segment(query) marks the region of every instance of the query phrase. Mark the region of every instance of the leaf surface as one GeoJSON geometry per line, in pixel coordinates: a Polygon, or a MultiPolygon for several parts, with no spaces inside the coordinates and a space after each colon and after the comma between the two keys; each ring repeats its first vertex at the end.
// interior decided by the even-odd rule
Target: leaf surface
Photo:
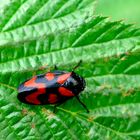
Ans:
{"type": "MultiPolygon", "coordinates": [[[[139,49],[140,51],[140,31],[131,26],[118,21],[116,22],[111,22],[108,18],[97,16],[93,16],[94,2],[90,0],[77,1],[73,0],[68,1],[60,0],[53,2],[45,0],[38,3],[38,1],[20,1],[16,0],[11,2],[12,1],[3,2],[2,9],[5,10],[10,8],[11,12],[0,14],[2,21],[0,25],[0,96],[0,139],[5,140],[17,139],[18,140],[49,139],[56,140],[69,139],[76,140],[78,139],[83,140],[88,139],[107,140],[111,139],[118,140],[130,140],[139,139],[140,135],[140,106],[140,91],[139,93],[140,84],[139,80],[140,76],[139,49]],[[58,107],[57,114],[52,114],[53,106],[49,105],[43,106],[34,106],[23,104],[17,100],[17,88],[20,83],[31,77],[38,68],[47,64],[47,69],[53,70],[55,64],[62,70],[70,71],[80,60],[84,60],[82,64],[76,71],[77,73],[85,78],[87,85],[83,93],[80,94],[80,98],[91,111],[88,115],[85,110],[75,98],[68,101],[64,104],[58,107]]],[[[46,71],[37,71],[38,74],[46,71]]]]}

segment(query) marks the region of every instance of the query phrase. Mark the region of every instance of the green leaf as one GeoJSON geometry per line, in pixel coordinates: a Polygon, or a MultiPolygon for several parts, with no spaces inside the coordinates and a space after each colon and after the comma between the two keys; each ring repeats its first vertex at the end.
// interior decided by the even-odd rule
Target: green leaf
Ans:
{"type": "MultiPolygon", "coordinates": [[[[140,76],[140,66],[139,62],[140,54],[140,31],[130,25],[126,25],[120,21],[112,22],[107,18],[98,16],[93,16],[94,4],[93,0],[86,0],[80,1],[72,0],[68,1],[60,0],[53,2],[51,0],[37,1],[26,0],[28,1],[9,0],[2,3],[2,11],[0,15],[1,20],[0,27],[1,30],[0,35],[0,125],[0,139],[5,140],[17,139],[18,140],[40,140],[53,139],[57,140],[68,139],[76,140],[78,139],[83,140],[88,139],[107,140],[111,139],[116,140],[129,140],[140,139],[140,90],[139,92],[140,84],[139,80],[140,76]],[[89,115],[74,97],[70,100],[58,107],[56,114],[52,113],[53,109],[53,105],[39,106],[33,106],[24,104],[18,101],[17,96],[17,88],[20,83],[31,77],[38,68],[47,64],[47,68],[52,70],[55,64],[62,70],[71,71],[72,67],[80,60],[84,60],[82,64],[76,72],[85,78],[87,85],[85,91],[79,95],[81,100],[86,104],[90,111],[89,115]]],[[[38,74],[45,71],[37,71],[38,74]]]]}
{"type": "Polygon", "coordinates": [[[95,13],[98,14],[106,16],[110,16],[113,20],[118,20],[122,19],[126,21],[124,22],[131,23],[136,23],[134,24],[138,27],[140,27],[140,17],[139,15],[140,11],[139,4],[140,6],[140,1],[138,0],[116,0],[118,1],[114,0],[98,0],[96,7],[96,9],[95,13]]]}

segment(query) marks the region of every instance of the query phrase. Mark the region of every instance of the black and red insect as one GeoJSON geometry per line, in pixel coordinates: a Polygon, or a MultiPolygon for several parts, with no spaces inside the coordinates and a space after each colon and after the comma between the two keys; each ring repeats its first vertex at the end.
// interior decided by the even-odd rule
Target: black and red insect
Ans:
{"type": "Polygon", "coordinates": [[[27,104],[37,105],[54,104],[55,104],[54,111],[55,113],[55,108],[66,101],[72,98],[72,97],[76,97],[78,100],[88,112],[89,112],[87,108],[84,103],[81,102],[78,96],[79,93],[84,90],[86,84],[84,79],[73,71],[80,65],[81,61],[73,68],[72,72],[69,72],[56,70],[52,72],[49,72],[45,74],[37,75],[27,80],[21,84],[20,85],[18,89],[18,96],[17,96],[20,101],[27,104]]]}

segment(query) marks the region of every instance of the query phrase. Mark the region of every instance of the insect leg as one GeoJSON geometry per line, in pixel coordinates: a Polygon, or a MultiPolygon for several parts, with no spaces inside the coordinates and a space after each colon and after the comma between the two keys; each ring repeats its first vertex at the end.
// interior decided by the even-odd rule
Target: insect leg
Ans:
{"type": "Polygon", "coordinates": [[[82,61],[81,59],[78,63],[72,70],[73,71],[79,67],[81,65],[82,61]]]}
{"type": "Polygon", "coordinates": [[[85,104],[82,102],[81,101],[78,96],[75,96],[82,106],[86,109],[87,113],[89,113],[89,111],[85,104]]]}
{"type": "MultiPolygon", "coordinates": [[[[33,76],[35,76],[36,75],[38,71],[42,71],[46,69],[48,65],[47,64],[42,66],[38,68],[36,68],[34,69],[33,76]]],[[[47,70],[50,71],[50,69],[47,70]]]]}
{"type": "Polygon", "coordinates": [[[58,70],[58,69],[57,65],[54,65],[54,69],[57,70],[58,70]]]}
{"type": "Polygon", "coordinates": [[[48,64],[46,64],[42,66],[37,69],[38,70],[45,70],[48,66],[48,64]]]}
{"type": "Polygon", "coordinates": [[[62,104],[64,103],[62,102],[59,103],[54,106],[53,113],[56,113],[56,108],[62,104]]]}
{"type": "Polygon", "coordinates": [[[57,105],[55,105],[53,109],[53,113],[57,113],[56,112],[57,105]]]}

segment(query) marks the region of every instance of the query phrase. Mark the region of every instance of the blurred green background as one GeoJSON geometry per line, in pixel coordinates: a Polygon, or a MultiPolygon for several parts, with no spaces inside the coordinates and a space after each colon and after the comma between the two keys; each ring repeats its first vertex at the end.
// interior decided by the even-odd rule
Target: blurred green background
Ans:
{"type": "Polygon", "coordinates": [[[99,14],[104,16],[108,16],[112,18],[114,20],[118,20],[122,19],[126,21],[125,22],[129,23],[133,23],[136,24],[137,27],[140,27],[140,0],[98,0],[97,3],[95,12],[97,13],[95,14],[99,14]]]}

